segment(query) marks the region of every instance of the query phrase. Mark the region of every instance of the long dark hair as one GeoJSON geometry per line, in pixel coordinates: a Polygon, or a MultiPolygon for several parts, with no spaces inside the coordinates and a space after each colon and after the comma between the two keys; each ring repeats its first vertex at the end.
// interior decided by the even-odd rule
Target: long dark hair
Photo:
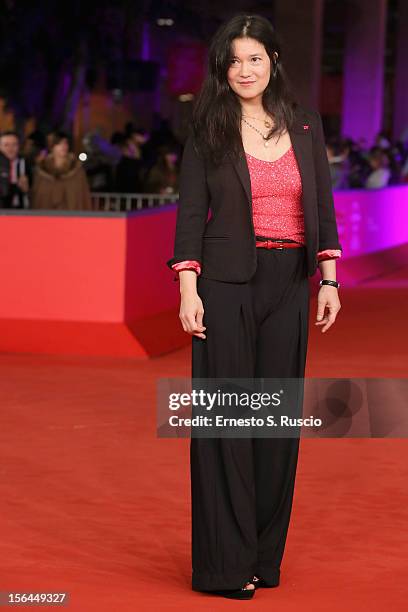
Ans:
{"type": "Polygon", "coordinates": [[[273,26],[267,19],[259,15],[238,14],[222,25],[214,35],[209,48],[207,73],[194,107],[192,121],[192,128],[197,149],[201,154],[217,163],[221,161],[228,155],[235,158],[242,152],[241,129],[241,106],[237,96],[228,84],[227,75],[232,55],[231,44],[234,39],[246,37],[254,39],[263,44],[271,62],[271,76],[262,98],[263,106],[266,112],[274,116],[274,125],[269,132],[268,137],[281,133],[293,125],[294,111],[297,104],[281,63],[281,44],[273,26]],[[272,69],[275,50],[278,54],[275,77],[272,69]]]}

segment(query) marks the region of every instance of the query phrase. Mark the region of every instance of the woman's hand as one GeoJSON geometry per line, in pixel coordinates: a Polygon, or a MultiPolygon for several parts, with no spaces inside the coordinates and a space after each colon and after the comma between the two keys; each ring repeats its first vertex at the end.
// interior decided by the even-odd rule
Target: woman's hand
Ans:
{"type": "Polygon", "coordinates": [[[181,321],[184,331],[200,338],[205,339],[206,337],[203,331],[207,328],[202,325],[204,312],[202,301],[196,290],[181,293],[181,301],[179,317],[181,321]]]}
{"type": "Polygon", "coordinates": [[[338,290],[336,287],[329,285],[322,285],[318,294],[318,299],[317,320],[314,325],[323,325],[322,333],[326,331],[335,322],[337,314],[341,307],[338,295],[338,290]],[[328,308],[328,312],[325,316],[325,309],[328,308]]]}

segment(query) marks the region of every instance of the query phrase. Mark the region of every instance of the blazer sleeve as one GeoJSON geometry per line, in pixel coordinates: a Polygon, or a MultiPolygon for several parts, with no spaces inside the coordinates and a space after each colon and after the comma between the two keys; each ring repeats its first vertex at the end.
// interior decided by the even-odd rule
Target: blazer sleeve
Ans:
{"type": "Polygon", "coordinates": [[[333,197],[330,171],[325,142],[322,120],[319,112],[315,110],[315,128],[313,136],[313,148],[318,204],[319,232],[319,252],[329,249],[342,251],[342,247],[339,242],[333,197]]]}
{"type": "Polygon", "coordinates": [[[177,212],[174,248],[174,256],[165,263],[171,269],[174,264],[186,260],[194,260],[201,264],[202,254],[202,241],[208,215],[210,199],[206,177],[205,161],[199,156],[194,146],[194,139],[191,133],[185,144],[180,168],[179,191],[179,200],[177,212]]]}

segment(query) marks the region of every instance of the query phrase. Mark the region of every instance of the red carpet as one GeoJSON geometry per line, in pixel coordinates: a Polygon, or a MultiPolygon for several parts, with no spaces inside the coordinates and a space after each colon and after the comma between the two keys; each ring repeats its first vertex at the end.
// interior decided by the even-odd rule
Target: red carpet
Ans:
{"type": "MultiPolygon", "coordinates": [[[[58,357],[0,354],[1,372],[1,544],[0,591],[70,591],[71,599],[68,609],[77,612],[127,612],[139,610],[228,610],[237,609],[293,611],[360,611],[367,607],[378,612],[406,609],[408,541],[408,451],[405,439],[302,439],[293,511],[279,589],[260,590],[251,602],[235,602],[190,591],[190,542],[188,440],[157,440],[155,428],[156,378],[190,375],[190,348],[148,361],[87,357],[58,357]]],[[[324,335],[313,326],[317,306],[312,302],[307,376],[405,377],[408,352],[407,324],[408,269],[341,291],[342,308],[336,325],[324,335]]]]}

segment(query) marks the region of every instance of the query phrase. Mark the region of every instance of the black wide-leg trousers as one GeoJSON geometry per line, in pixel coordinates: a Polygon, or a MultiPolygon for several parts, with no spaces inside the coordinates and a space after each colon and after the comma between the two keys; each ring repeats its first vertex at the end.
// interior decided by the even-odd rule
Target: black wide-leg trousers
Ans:
{"type": "MultiPolygon", "coordinates": [[[[190,443],[192,519],[192,589],[198,591],[239,588],[256,573],[272,585],[279,584],[280,569],[290,520],[300,438],[206,438],[192,437],[190,443]]],[[[229,283],[198,277],[197,290],[203,302],[206,339],[192,337],[192,378],[304,377],[308,337],[309,289],[305,247],[299,248],[269,249],[257,248],[258,265],[255,274],[248,283],[229,283]]]]}

